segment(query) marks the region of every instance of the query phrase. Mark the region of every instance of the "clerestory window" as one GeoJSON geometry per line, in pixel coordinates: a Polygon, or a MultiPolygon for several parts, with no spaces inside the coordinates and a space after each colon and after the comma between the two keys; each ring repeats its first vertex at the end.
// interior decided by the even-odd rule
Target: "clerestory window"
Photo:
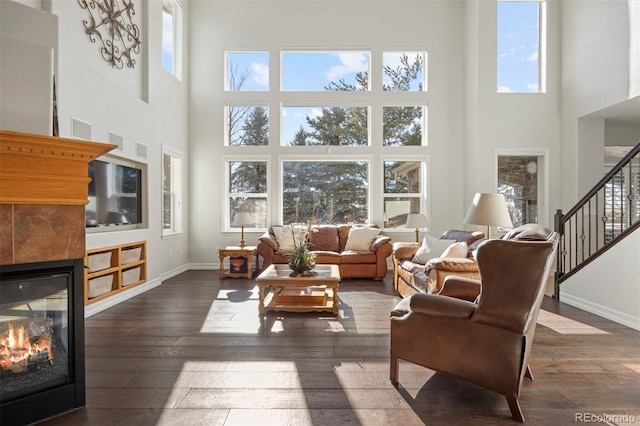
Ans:
{"type": "Polygon", "coordinates": [[[183,35],[182,8],[178,0],[162,0],[162,64],[164,68],[180,80],[182,76],[182,45],[183,35]]]}
{"type": "Polygon", "coordinates": [[[542,1],[509,1],[497,0],[497,93],[546,93],[546,3],[542,1]]]}

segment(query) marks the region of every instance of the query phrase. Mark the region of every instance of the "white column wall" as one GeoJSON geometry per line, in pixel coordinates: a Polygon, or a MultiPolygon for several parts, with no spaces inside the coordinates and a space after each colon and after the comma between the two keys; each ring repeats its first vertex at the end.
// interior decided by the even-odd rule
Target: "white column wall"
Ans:
{"type": "MultiPolygon", "coordinates": [[[[30,38],[49,37],[40,44],[53,43],[56,61],[55,68],[60,136],[71,137],[71,117],[91,123],[93,141],[108,142],[108,133],[112,132],[124,137],[124,149],[113,153],[118,157],[146,164],[147,173],[146,198],[146,212],[148,228],[87,234],[87,249],[142,240],[147,240],[147,272],[148,286],[158,285],[162,278],[185,269],[188,264],[189,249],[188,240],[188,222],[185,220],[185,234],[176,238],[161,239],[161,181],[161,145],[165,144],[184,153],[184,204],[188,203],[188,181],[186,172],[188,161],[188,48],[184,50],[184,79],[180,82],[161,66],[162,1],[134,1],[136,13],[133,20],[140,27],[141,53],[135,55],[136,62],[135,69],[114,69],[100,56],[98,44],[90,42],[81,21],[89,16],[76,1],[45,0],[20,4],[7,0],[1,0],[2,23],[18,20],[30,38]],[[147,158],[139,157],[136,152],[136,142],[147,146],[147,158]],[[43,14],[51,16],[50,24],[38,17],[43,14]],[[169,257],[170,250],[178,255],[169,257]],[[41,4],[43,10],[35,9],[41,4]]],[[[113,303],[117,298],[110,298],[105,303],[100,302],[90,306],[95,311],[98,304],[113,303]]],[[[184,3],[184,17],[188,20],[188,3],[184,3]]],[[[10,60],[3,48],[2,61],[10,60]]],[[[124,295],[136,293],[131,291],[120,293],[124,295]]],[[[26,84],[31,77],[25,73],[26,84]]],[[[185,34],[185,46],[189,35],[185,34]]]]}

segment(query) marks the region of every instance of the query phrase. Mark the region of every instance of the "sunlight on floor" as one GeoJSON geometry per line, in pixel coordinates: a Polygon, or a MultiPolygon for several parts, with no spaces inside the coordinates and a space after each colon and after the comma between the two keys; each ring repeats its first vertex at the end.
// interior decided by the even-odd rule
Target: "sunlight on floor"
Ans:
{"type": "Polygon", "coordinates": [[[537,323],[553,330],[560,334],[611,334],[605,331],[571,319],[563,316],[540,309],[537,323]]]}
{"type": "Polygon", "coordinates": [[[634,371],[635,372],[640,374],[640,364],[622,364],[626,367],[634,371]]]}

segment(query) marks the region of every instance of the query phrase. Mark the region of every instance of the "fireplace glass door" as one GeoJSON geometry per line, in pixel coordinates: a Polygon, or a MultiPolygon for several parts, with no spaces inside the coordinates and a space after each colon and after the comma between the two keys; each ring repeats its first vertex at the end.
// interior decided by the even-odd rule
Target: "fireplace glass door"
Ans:
{"type": "Polygon", "coordinates": [[[61,273],[24,275],[1,280],[0,286],[0,402],[5,403],[35,393],[40,392],[70,383],[69,352],[70,317],[69,312],[69,291],[72,273],[61,273]]]}

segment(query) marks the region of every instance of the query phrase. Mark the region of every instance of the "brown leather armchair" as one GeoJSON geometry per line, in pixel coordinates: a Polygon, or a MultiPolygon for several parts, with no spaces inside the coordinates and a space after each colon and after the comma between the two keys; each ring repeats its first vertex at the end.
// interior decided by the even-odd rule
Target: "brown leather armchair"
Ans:
{"type": "Polygon", "coordinates": [[[532,378],[528,365],[537,319],[558,240],[557,234],[539,225],[529,224],[515,229],[500,240],[488,240],[479,247],[476,255],[481,281],[448,276],[441,294],[416,293],[400,301],[391,313],[390,380],[397,384],[399,358],[464,380],[497,392],[505,396],[514,419],[524,421],[518,400],[523,377],[532,378]],[[477,302],[466,300],[474,296],[481,289],[477,302]],[[463,297],[448,297],[444,294],[463,297]]]}

